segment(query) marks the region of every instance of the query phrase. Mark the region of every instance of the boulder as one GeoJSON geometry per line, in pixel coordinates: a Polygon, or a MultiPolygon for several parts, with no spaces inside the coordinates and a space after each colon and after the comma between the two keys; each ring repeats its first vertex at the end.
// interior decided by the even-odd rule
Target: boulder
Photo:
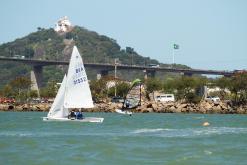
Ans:
{"type": "Polygon", "coordinates": [[[207,102],[201,106],[203,107],[207,110],[211,110],[212,109],[212,105],[208,102],[207,102]]]}
{"type": "Polygon", "coordinates": [[[245,114],[245,109],[241,106],[237,108],[236,112],[239,114],[245,114]]]}
{"type": "Polygon", "coordinates": [[[199,112],[204,114],[208,111],[203,107],[201,107],[199,110],[199,112]]]}
{"type": "Polygon", "coordinates": [[[158,110],[158,108],[157,104],[153,103],[152,102],[152,107],[154,112],[158,110]]]}
{"type": "Polygon", "coordinates": [[[179,105],[178,104],[177,109],[182,109],[187,107],[188,105],[189,104],[185,104],[183,103],[179,105]]]}
{"type": "MultiPolygon", "coordinates": [[[[171,112],[179,112],[179,111],[177,111],[177,108],[175,108],[175,106],[171,106],[171,107],[169,107],[169,111],[171,111],[171,112]]],[[[180,112],[181,112],[181,111],[180,112]]]]}
{"type": "Polygon", "coordinates": [[[218,106],[213,106],[212,109],[213,113],[222,113],[222,110],[220,105],[216,105],[218,106]]]}
{"type": "Polygon", "coordinates": [[[23,104],[22,106],[22,110],[25,111],[26,111],[30,110],[30,105],[28,104],[23,104]]]}
{"type": "Polygon", "coordinates": [[[153,108],[147,108],[141,112],[145,113],[148,113],[153,112],[153,108]]]}
{"type": "Polygon", "coordinates": [[[15,105],[15,110],[18,111],[22,111],[23,109],[24,108],[20,105],[16,106],[15,105]]]}
{"type": "Polygon", "coordinates": [[[9,105],[7,104],[0,104],[0,110],[7,111],[9,109],[9,105]]]}

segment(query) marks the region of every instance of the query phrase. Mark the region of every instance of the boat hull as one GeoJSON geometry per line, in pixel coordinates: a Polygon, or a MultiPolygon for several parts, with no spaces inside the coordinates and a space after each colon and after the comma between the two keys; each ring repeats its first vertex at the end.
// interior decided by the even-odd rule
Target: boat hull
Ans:
{"type": "Polygon", "coordinates": [[[115,109],[115,112],[122,114],[128,115],[132,115],[133,113],[130,111],[118,109],[115,109]]]}
{"type": "Polygon", "coordinates": [[[43,121],[63,121],[78,122],[89,122],[98,123],[102,123],[104,119],[104,118],[89,117],[86,117],[82,119],[75,119],[61,118],[55,118],[43,117],[43,121]]]}

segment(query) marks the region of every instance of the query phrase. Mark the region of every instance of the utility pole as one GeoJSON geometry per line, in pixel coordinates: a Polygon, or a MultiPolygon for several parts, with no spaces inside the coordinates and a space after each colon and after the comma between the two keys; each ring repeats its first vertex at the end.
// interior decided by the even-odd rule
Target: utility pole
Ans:
{"type": "Polygon", "coordinates": [[[116,84],[117,85],[116,81],[117,73],[117,60],[119,59],[115,58],[114,60],[115,70],[114,74],[115,86],[115,92],[114,90],[115,94],[114,96],[116,97],[117,91],[116,86],[117,88],[116,84]]]}

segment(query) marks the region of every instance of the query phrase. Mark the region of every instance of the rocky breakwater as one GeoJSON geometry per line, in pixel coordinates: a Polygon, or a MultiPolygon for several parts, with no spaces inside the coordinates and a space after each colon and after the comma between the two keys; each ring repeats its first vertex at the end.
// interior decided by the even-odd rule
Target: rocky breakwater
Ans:
{"type": "MultiPolygon", "coordinates": [[[[134,109],[132,109],[133,112],[138,113],[148,113],[152,112],[157,113],[194,113],[211,114],[215,113],[222,114],[247,114],[247,106],[233,106],[228,103],[224,102],[216,102],[218,103],[207,101],[203,101],[198,104],[191,103],[175,102],[160,102],[150,101],[146,101],[142,103],[142,105],[134,109]]],[[[114,112],[116,108],[121,108],[123,104],[119,103],[113,103],[109,102],[107,103],[102,103],[96,104],[95,108],[93,109],[88,109],[87,112],[114,112]]]]}
{"type": "Polygon", "coordinates": [[[43,103],[31,104],[26,103],[22,104],[0,104],[0,110],[3,111],[21,111],[19,112],[24,111],[38,111],[42,112],[46,111],[48,112],[51,106],[51,104],[49,103],[43,103]]]}
{"type": "Polygon", "coordinates": [[[137,112],[148,112],[167,113],[198,113],[209,114],[213,113],[224,114],[231,114],[235,113],[240,114],[247,114],[247,106],[233,106],[228,103],[222,102],[217,102],[203,101],[198,104],[191,103],[175,102],[166,102],[168,103],[162,102],[146,102],[141,106],[134,110],[137,112]]]}
{"type": "MultiPolygon", "coordinates": [[[[179,102],[162,102],[148,101],[144,101],[141,106],[136,107],[138,108],[132,109],[133,112],[138,113],[148,113],[152,112],[157,113],[194,113],[211,114],[215,113],[222,114],[247,114],[247,105],[233,106],[230,104],[226,102],[216,102],[218,103],[207,101],[203,101],[198,104],[179,102]]],[[[21,112],[25,111],[29,111],[48,112],[52,104],[48,103],[39,103],[37,104],[15,104],[17,105],[9,104],[0,104],[0,110],[3,111],[17,111],[21,112]]],[[[84,112],[115,112],[115,109],[120,108],[121,110],[122,106],[122,103],[114,103],[105,101],[105,102],[95,104],[94,108],[87,109],[83,109],[84,112]]]]}

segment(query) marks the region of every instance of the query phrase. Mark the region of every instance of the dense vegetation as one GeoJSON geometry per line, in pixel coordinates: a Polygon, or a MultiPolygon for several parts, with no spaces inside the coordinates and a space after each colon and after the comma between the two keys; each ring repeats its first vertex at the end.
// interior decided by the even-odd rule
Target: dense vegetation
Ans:
{"type": "Polygon", "coordinates": [[[231,101],[234,105],[240,105],[247,104],[247,73],[245,72],[243,73],[237,73],[231,77],[222,77],[215,79],[208,79],[204,77],[190,77],[184,76],[166,79],[165,81],[158,79],[148,79],[145,84],[146,85],[146,89],[148,93],[152,93],[153,91],[158,90],[162,91],[165,93],[174,93],[177,100],[183,100],[187,102],[191,102],[196,103],[200,102],[204,95],[204,88],[202,87],[207,86],[213,88],[219,87],[219,91],[209,93],[209,95],[214,96],[219,96],[223,100],[227,100],[231,101]]]}
{"type": "MultiPolygon", "coordinates": [[[[82,27],[75,26],[72,31],[68,32],[64,34],[59,34],[55,32],[52,28],[46,29],[38,27],[38,30],[22,38],[16,39],[15,41],[7,43],[0,45],[0,56],[11,57],[16,57],[16,58],[24,56],[26,58],[40,59],[53,60],[68,60],[71,54],[72,46],[76,44],[80,52],[83,57],[84,62],[109,63],[113,63],[115,58],[118,58],[120,63],[124,64],[141,65],[156,64],[160,63],[157,60],[151,59],[148,57],[143,57],[136,52],[133,47],[127,47],[123,49],[118,45],[116,40],[113,39],[106,36],[97,34],[96,32],[90,31],[82,27]]],[[[0,79],[2,80],[0,83],[0,89],[10,81],[19,76],[29,76],[30,71],[31,67],[19,63],[1,62],[0,65],[0,79]]],[[[44,84],[46,84],[50,81],[59,81],[62,79],[67,67],[49,66],[44,68],[44,84]]],[[[137,75],[141,76],[141,73],[135,74],[137,73],[130,74],[126,72],[119,72],[119,76],[130,79],[136,78],[132,75],[137,75]]],[[[90,79],[96,79],[96,71],[91,70],[87,70],[88,75],[90,79]]],[[[189,68],[186,66],[177,64],[176,67],[181,68],[189,68]]],[[[167,64],[161,64],[164,66],[170,66],[167,64]]]]}
{"type": "MultiPolygon", "coordinates": [[[[247,103],[247,73],[239,73],[231,77],[222,77],[214,80],[203,77],[192,77],[182,76],[178,77],[170,78],[166,80],[162,80],[157,78],[150,78],[146,80],[142,80],[145,86],[146,91],[148,100],[149,95],[155,91],[161,91],[165,93],[171,93],[175,94],[176,100],[180,100],[186,102],[192,103],[196,103],[200,102],[203,98],[203,94],[202,90],[205,85],[213,88],[220,87],[220,91],[209,93],[209,95],[213,96],[217,95],[223,100],[227,99],[236,105],[242,105],[247,103]]],[[[30,82],[29,78],[25,77],[19,77],[13,80],[2,89],[0,94],[4,97],[12,97],[19,101],[25,101],[31,98],[37,97],[37,92],[29,90],[30,82]]],[[[104,99],[110,98],[115,95],[115,87],[107,87],[107,83],[110,79],[104,78],[99,80],[94,80],[90,82],[90,86],[92,93],[93,98],[96,102],[104,99]]],[[[49,83],[47,87],[41,90],[41,97],[55,97],[58,87],[54,81],[49,83]]],[[[116,91],[116,95],[119,96],[124,97],[131,85],[125,82],[117,81],[116,91]]]]}

